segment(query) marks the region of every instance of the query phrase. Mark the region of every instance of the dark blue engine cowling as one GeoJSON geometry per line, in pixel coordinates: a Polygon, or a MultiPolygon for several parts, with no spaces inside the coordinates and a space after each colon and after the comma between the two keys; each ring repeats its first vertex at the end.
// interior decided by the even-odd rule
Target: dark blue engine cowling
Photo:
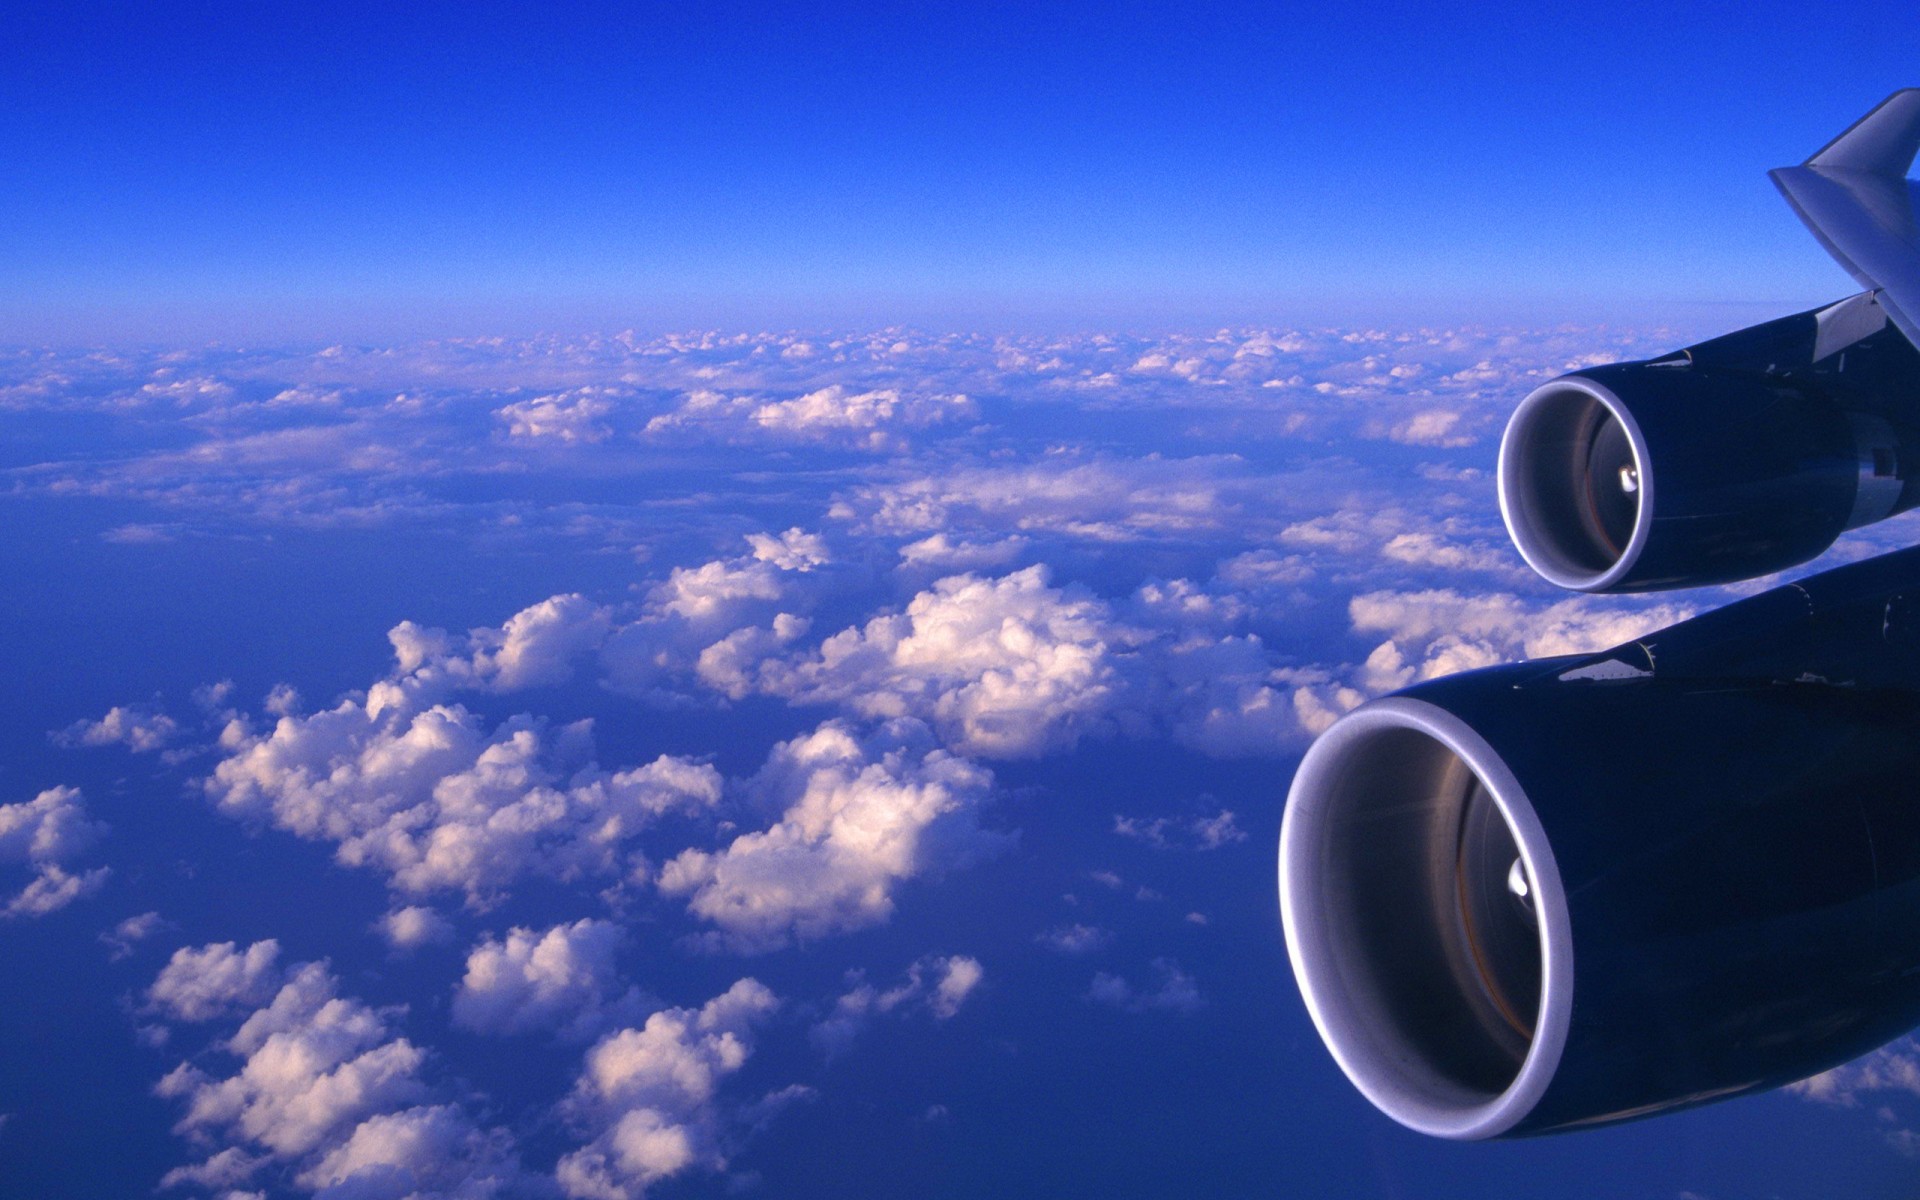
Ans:
{"type": "Polygon", "coordinates": [[[1808,561],[1829,547],[1840,533],[1912,506],[1903,460],[1914,447],[1913,428],[1920,415],[1920,355],[1865,296],[1709,341],[1659,360],[1590,368],[1550,381],[1525,398],[1510,420],[1499,457],[1501,510],[1516,545],[1532,567],[1552,583],[1584,591],[1628,592],[1718,583],[1754,577],[1808,561]],[[1849,324],[1874,330],[1846,344],[1831,331],[1849,324]]]}
{"type": "Polygon", "coordinates": [[[1349,713],[1313,746],[1297,774],[1282,829],[1280,885],[1290,955],[1315,1023],[1348,1076],[1383,1111],[1421,1132],[1468,1138],[1535,1133],[1637,1117],[1791,1082],[1856,1056],[1920,1022],[1920,603],[1920,549],[1855,565],[1762,595],[1597,655],[1510,665],[1427,682],[1349,713]]]}

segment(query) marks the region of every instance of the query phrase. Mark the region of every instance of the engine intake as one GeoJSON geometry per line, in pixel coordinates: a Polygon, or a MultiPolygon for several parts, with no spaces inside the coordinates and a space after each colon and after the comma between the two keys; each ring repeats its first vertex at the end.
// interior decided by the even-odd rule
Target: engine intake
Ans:
{"type": "Polygon", "coordinates": [[[1514,664],[1431,681],[1361,707],[1334,724],[1307,752],[1290,791],[1280,844],[1279,886],[1289,953],[1310,1014],[1341,1069],[1380,1110],[1416,1131],[1459,1139],[1528,1134],[1635,1118],[1802,1079],[1871,1049],[1920,1022],[1920,695],[1874,683],[1872,672],[1913,672],[1920,648],[1882,619],[1908,596],[1878,594],[1833,611],[1831,594],[1920,565],[1915,555],[1836,571],[1802,589],[1780,589],[1596,657],[1514,664]],[[1794,674],[1744,679],[1727,666],[1750,651],[1794,674]],[[1835,683],[1804,680],[1807,667],[1861,670],[1835,683]],[[1679,679],[1656,675],[1650,662],[1692,663],[1679,679]],[[1767,618],[1797,613],[1799,633],[1767,618]],[[1800,662],[1779,661],[1780,645],[1795,646],[1800,662]]]}
{"type": "Polygon", "coordinates": [[[1555,379],[1526,396],[1510,420],[1500,451],[1498,475],[1501,511],[1517,549],[1538,574],[1561,587],[1592,592],[1625,592],[1729,582],[1784,569],[1818,556],[1846,529],[1887,515],[1899,497],[1892,435],[1883,421],[1848,414],[1816,389],[1756,372],[1703,367],[1680,361],[1610,365],[1555,379]]]}
{"type": "Polygon", "coordinates": [[[1572,945],[1558,871],[1537,815],[1500,758],[1470,727],[1433,705],[1403,699],[1378,702],[1342,720],[1314,744],[1296,777],[1280,850],[1283,909],[1288,946],[1312,1017],[1336,1059],[1364,1095],[1395,1119],[1425,1133],[1460,1138],[1491,1136],[1513,1128],[1536,1106],[1558,1064],[1570,1017],[1572,945]]]}

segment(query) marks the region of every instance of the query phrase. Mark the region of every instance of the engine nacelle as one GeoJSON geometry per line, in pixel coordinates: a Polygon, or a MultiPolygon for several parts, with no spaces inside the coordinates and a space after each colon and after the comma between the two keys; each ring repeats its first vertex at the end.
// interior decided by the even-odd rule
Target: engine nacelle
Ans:
{"type": "Polygon", "coordinates": [[[1512,416],[1500,449],[1498,479],[1502,513],[1516,547],[1540,576],[1560,586],[1590,592],[1627,592],[1721,583],[1763,575],[1808,561],[1826,550],[1841,533],[1911,507],[1903,468],[1920,405],[1920,357],[1866,295],[1703,343],[1659,360],[1589,368],[1548,382],[1526,397],[1512,416]],[[1835,344],[1862,328],[1869,331],[1835,350],[1835,344]]]}
{"type": "Polygon", "coordinates": [[[1525,1134],[1624,1120],[1784,1084],[1842,1063],[1920,1022],[1920,693],[1888,681],[1913,678],[1920,661],[1920,552],[1905,552],[1767,593],[1599,655],[1517,664],[1434,680],[1363,706],[1334,724],[1307,752],[1290,792],[1280,848],[1280,891],[1289,953],[1310,1013],[1341,1068],[1374,1105],[1414,1130],[1460,1139],[1525,1134]]]}

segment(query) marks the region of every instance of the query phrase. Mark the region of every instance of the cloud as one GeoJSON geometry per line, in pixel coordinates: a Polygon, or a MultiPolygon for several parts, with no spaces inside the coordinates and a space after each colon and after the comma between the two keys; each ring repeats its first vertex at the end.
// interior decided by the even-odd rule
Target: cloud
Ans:
{"type": "Polygon", "coordinates": [[[165,1185],[231,1186],[269,1162],[289,1165],[300,1188],[334,1197],[494,1196],[520,1177],[510,1138],[503,1130],[482,1130],[458,1107],[436,1099],[421,1074],[427,1055],[391,1027],[395,1014],[338,994],[338,980],[320,963],[298,964],[279,974],[271,969],[278,947],[269,941],[239,952],[230,944],[181,951],[149,991],[158,1003],[186,1020],[236,1014],[265,990],[272,998],[251,1012],[220,1048],[239,1065],[223,1078],[184,1061],[155,1085],[155,1094],[183,1105],[175,1131],[216,1150],[204,1161],[168,1174],[165,1185]],[[224,983],[196,987],[188,980],[196,964],[214,964],[224,983]]]}
{"type": "Polygon", "coordinates": [[[110,948],[110,960],[116,962],[131,956],[134,952],[136,945],[161,931],[172,927],[172,923],[161,918],[158,912],[148,911],[122,920],[114,928],[99,935],[99,941],[110,948]]]}
{"type": "Polygon", "coordinates": [[[102,866],[74,874],[56,864],[40,864],[35,876],[18,895],[8,902],[0,914],[9,917],[41,917],[62,909],[74,902],[98,892],[111,874],[111,867],[102,866]]]}
{"type": "Polygon", "coordinates": [[[33,874],[27,885],[0,909],[0,917],[43,917],[101,889],[112,870],[105,865],[75,874],[66,868],[71,861],[93,847],[109,831],[107,824],[90,819],[80,790],[70,787],[57,787],[42,791],[31,801],[0,805],[0,863],[24,863],[33,874]]]}
{"type": "Polygon", "coordinates": [[[235,816],[262,817],[304,838],[334,842],[339,862],[381,870],[396,891],[410,895],[459,890],[477,907],[493,902],[521,876],[623,878],[644,864],[632,838],[664,813],[708,808],[720,798],[720,776],[711,766],[665,755],[643,766],[609,773],[589,763],[569,772],[565,764],[584,760],[590,748],[590,724],[582,721],[555,731],[531,716],[516,716],[490,730],[463,706],[437,704],[421,709],[405,685],[382,684],[311,716],[284,716],[264,735],[235,721],[221,739],[228,754],[204,785],[219,808],[235,816]]]}
{"type": "Polygon", "coordinates": [[[463,1110],[447,1103],[376,1113],[355,1126],[350,1134],[299,1175],[302,1185],[316,1188],[321,1200],[423,1200],[429,1197],[446,1197],[450,1200],[511,1195],[528,1186],[514,1156],[512,1139],[505,1129],[480,1129],[463,1110]]]}
{"type": "Polygon", "coordinates": [[[504,940],[486,939],[469,953],[465,974],[452,1000],[453,1023],[476,1032],[504,1035],[551,1029],[563,1038],[584,1040],[638,1004],[638,995],[632,991],[618,1001],[611,997],[619,982],[614,956],[626,938],[623,930],[609,921],[584,919],[538,933],[522,926],[511,929],[504,940]]]}
{"type": "Polygon", "coordinates": [[[906,392],[893,388],[860,391],[837,383],[789,399],[775,400],[703,389],[688,394],[677,409],[648,421],[647,434],[693,433],[730,442],[764,441],[827,444],[878,452],[906,450],[905,432],[976,417],[977,409],[967,396],[906,392]]]}
{"type": "Polygon", "coordinates": [[[827,638],[814,657],[792,662],[770,661],[761,672],[760,689],[803,703],[838,702],[869,718],[914,716],[935,725],[946,743],[963,753],[1016,759],[1067,748],[1100,726],[1125,689],[1119,657],[1148,635],[1119,623],[1105,604],[1079,590],[1051,588],[1045,567],[1035,566],[992,580],[969,575],[946,577],[913,598],[903,613],[882,616],[827,638]]]}
{"type": "Polygon", "coordinates": [[[1474,422],[1462,411],[1443,408],[1427,408],[1397,421],[1377,421],[1369,424],[1362,436],[1383,437],[1404,444],[1456,448],[1472,445],[1479,440],[1477,432],[1473,431],[1474,422]]]}
{"type": "Polygon", "coordinates": [[[1112,943],[1114,936],[1112,930],[1076,923],[1054,927],[1043,932],[1034,939],[1042,946],[1057,953],[1076,956],[1092,953],[1112,943]]]}
{"type": "Polygon", "coordinates": [[[283,974],[278,965],[279,943],[271,939],[254,943],[242,952],[233,941],[176,950],[147,992],[148,1005],[179,1021],[202,1022],[265,1004],[281,986],[283,974]]]}
{"type": "Polygon", "coordinates": [[[776,747],[751,787],[783,813],[768,829],[743,834],[719,852],[688,849],[664,865],[657,882],[663,894],[686,897],[690,913],[718,927],[721,943],[737,950],[758,951],[882,923],[893,914],[896,890],[908,879],[952,869],[998,851],[1008,839],[980,829],[976,814],[991,790],[992,776],[984,769],[933,746],[924,725],[895,719],[863,739],[844,723],[831,722],[776,747]]]}
{"type": "Polygon", "coordinates": [[[175,739],[180,731],[178,723],[165,714],[139,706],[114,706],[98,721],[81,720],[52,735],[57,744],[73,747],[94,747],[123,744],[136,753],[157,752],[175,739]]]}
{"type": "Polygon", "coordinates": [[[1364,686],[1373,691],[1388,691],[1443,674],[1527,658],[1590,652],[1603,649],[1687,618],[1695,611],[1689,606],[1673,603],[1603,602],[1580,596],[1541,607],[1505,593],[1467,595],[1446,588],[1413,592],[1375,591],[1354,597],[1348,607],[1354,631],[1389,635],[1366,659],[1359,676],[1364,686]]]}
{"type": "Polygon", "coordinates": [[[1411,532],[1393,535],[1382,548],[1382,554],[1387,558],[1413,565],[1431,567],[1447,571],[1468,570],[1521,576],[1523,572],[1515,553],[1509,549],[1496,549],[1483,545],[1463,545],[1427,532],[1411,532]]]}
{"type": "Polygon", "coordinates": [[[428,945],[442,944],[451,940],[454,931],[450,921],[433,909],[416,905],[398,907],[384,915],[375,927],[394,951],[403,953],[413,951],[428,945]]]}
{"type": "Polygon", "coordinates": [[[1115,815],[1114,832],[1122,836],[1142,841],[1157,849],[1172,849],[1211,850],[1247,840],[1248,834],[1238,826],[1233,812],[1224,808],[1210,817],[1195,816],[1184,818],[1162,817],[1147,819],[1115,815]]]}
{"type": "Polygon", "coordinates": [[[605,441],[613,435],[613,429],[602,420],[614,412],[615,406],[605,389],[587,387],[564,393],[542,396],[505,405],[493,411],[495,418],[505,426],[508,439],[526,442],[547,442],[565,445],[590,445],[605,441]]]}
{"type": "Polygon", "coordinates": [[[1920,1096],[1920,1042],[1906,1036],[1850,1062],[1789,1085],[1784,1090],[1805,1099],[1838,1107],[1855,1108],[1877,1094],[1891,1092],[1920,1096]]]}
{"type": "Polygon", "coordinates": [[[1088,1000],[1135,1013],[1162,1011],[1190,1013],[1205,1005],[1195,980],[1169,958],[1155,958],[1151,964],[1157,978],[1157,987],[1139,988],[1120,976],[1105,972],[1097,973],[1088,991],[1088,1000]]]}
{"type": "Polygon", "coordinates": [[[899,983],[883,992],[855,974],[856,985],[838,998],[830,1015],[810,1029],[809,1037],[823,1054],[831,1058],[847,1050],[870,1021],[880,1016],[902,1016],[922,1010],[940,1022],[954,1017],[985,976],[980,961],[969,956],[955,955],[946,957],[928,956],[913,963],[899,983]]]}
{"type": "Polygon", "coordinates": [[[1190,538],[1236,519],[1243,504],[1256,498],[1259,485],[1246,478],[1245,462],[1235,457],[1089,459],[1065,452],[1021,466],[964,466],[907,481],[859,486],[835,502],[829,513],[861,532],[889,535],[925,535],[981,532],[993,536],[1042,532],[1098,542],[1125,542],[1165,538],[1190,538]]]}
{"type": "Polygon", "coordinates": [[[1910,1036],[1898,1039],[1859,1058],[1803,1080],[1787,1085],[1784,1090],[1805,1100],[1850,1110],[1873,1104],[1882,1125],[1879,1132],[1888,1145],[1905,1157],[1920,1157],[1920,1133],[1895,1123],[1900,1120],[1891,1103],[1895,1098],[1920,1096],[1920,1042],[1910,1036]]]}
{"type": "Polygon", "coordinates": [[[746,977],[698,1009],[672,1008],[653,1013],[640,1028],[625,1028],[602,1039],[590,1051],[566,1107],[576,1125],[588,1131],[589,1141],[560,1159],[555,1176],[566,1195],[584,1200],[639,1200],[652,1183],[696,1169],[723,1169],[729,1116],[717,1097],[722,1080],[740,1070],[753,1051],[755,1029],[780,1006],[776,996],[756,980],[746,977]]]}
{"type": "Polygon", "coordinates": [[[474,629],[462,639],[405,620],[388,632],[397,662],[393,686],[416,697],[463,689],[503,692],[562,683],[570,678],[577,662],[598,649],[612,631],[612,614],[577,594],[555,595],[518,612],[497,629],[474,629]]]}
{"type": "Polygon", "coordinates": [[[650,602],[656,610],[695,622],[710,623],[737,610],[741,601],[779,601],[785,594],[785,575],[792,572],[807,573],[831,561],[824,539],[795,527],[778,536],[767,534],[749,535],[750,557],[711,561],[694,568],[675,568],[664,583],[654,588],[650,602]]]}
{"type": "Polygon", "coordinates": [[[1028,546],[1028,539],[1014,535],[986,542],[956,541],[943,533],[935,533],[900,547],[899,554],[903,566],[949,571],[968,571],[1003,566],[1020,556],[1028,546]]]}

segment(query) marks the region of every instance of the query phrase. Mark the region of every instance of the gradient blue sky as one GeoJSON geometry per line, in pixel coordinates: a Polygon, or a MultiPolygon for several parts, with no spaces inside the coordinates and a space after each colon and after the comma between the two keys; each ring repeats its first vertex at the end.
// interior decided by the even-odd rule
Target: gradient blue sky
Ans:
{"type": "Polygon", "coordinates": [[[1761,176],[1808,153],[1882,96],[1920,75],[1920,22],[1889,23],[1881,9],[1792,3],[1603,6],[1230,4],[556,5],[25,5],[0,20],[0,338],[25,339],[368,337],[722,323],[1155,324],[1336,316],[1411,318],[1587,316],[1751,301],[1792,308],[1847,289],[1761,176]]]}

